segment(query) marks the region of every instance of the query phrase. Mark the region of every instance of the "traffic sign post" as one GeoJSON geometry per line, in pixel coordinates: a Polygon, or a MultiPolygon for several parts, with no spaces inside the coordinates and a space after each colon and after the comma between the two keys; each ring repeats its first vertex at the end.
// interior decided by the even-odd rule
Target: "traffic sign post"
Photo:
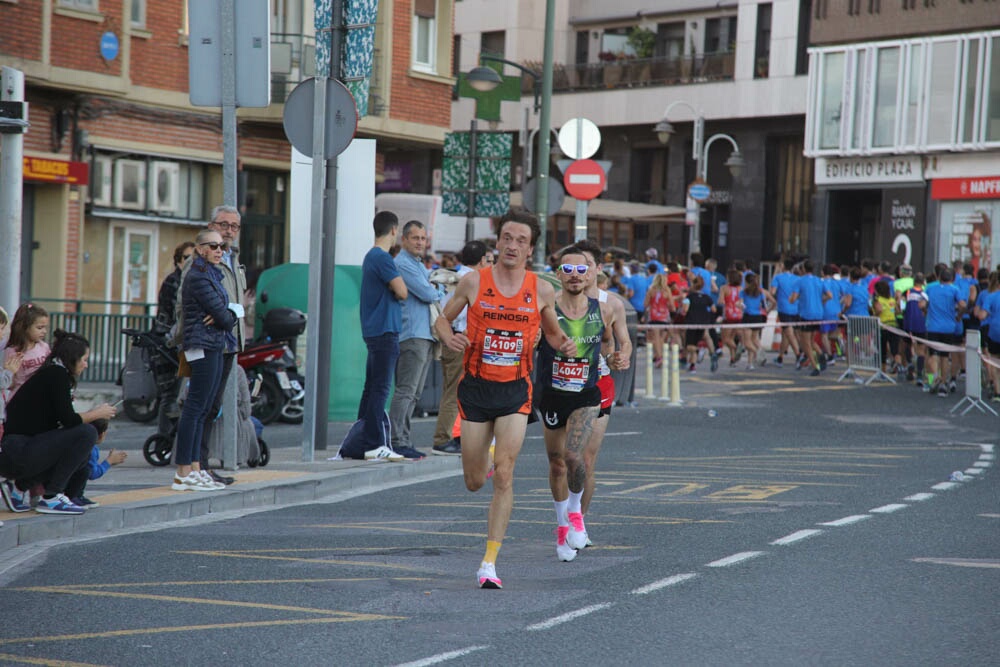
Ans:
{"type": "Polygon", "coordinates": [[[564,182],[567,192],[577,200],[576,207],[574,238],[575,242],[587,238],[588,226],[587,202],[599,196],[604,190],[606,186],[606,174],[602,168],[597,162],[587,159],[581,159],[571,163],[564,173],[564,182]]]}

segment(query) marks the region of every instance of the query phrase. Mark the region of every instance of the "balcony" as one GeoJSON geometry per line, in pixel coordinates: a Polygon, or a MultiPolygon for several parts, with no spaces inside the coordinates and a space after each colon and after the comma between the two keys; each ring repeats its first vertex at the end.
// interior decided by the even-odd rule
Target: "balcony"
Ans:
{"type": "MultiPolygon", "coordinates": [[[[629,57],[612,60],[574,65],[566,64],[555,64],[553,70],[553,93],[587,92],[651,86],[669,86],[733,80],[735,57],[735,52],[700,53],[692,56],[638,59],[629,57]]],[[[529,77],[522,77],[522,93],[531,94],[534,81],[529,77]]],[[[541,72],[542,63],[526,61],[525,67],[541,72]]]]}

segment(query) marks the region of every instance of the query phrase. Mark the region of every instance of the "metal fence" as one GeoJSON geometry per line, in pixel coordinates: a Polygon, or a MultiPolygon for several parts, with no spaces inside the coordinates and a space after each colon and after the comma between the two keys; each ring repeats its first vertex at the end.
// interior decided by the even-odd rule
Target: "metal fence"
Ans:
{"type": "Polygon", "coordinates": [[[846,330],[846,352],[848,368],[838,379],[838,383],[848,377],[856,377],[856,382],[868,384],[876,380],[882,380],[895,384],[894,380],[882,371],[882,345],[881,330],[878,318],[869,316],[848,316],[846,330]],[[866,380],[862,380],[857,371],[873,373],[866,380]]]}
{"type": "Polygon", "coordinates": [[[90,344],[89,366],[80,379],[81,382],[116,382],[129,348],[129,339],[120,332],[125,328],[147,330],[151,328],[155,318],[153,314],[157,304],[128,302],[51,299],[30,299],[46,308],[50,316],[50,332],[60,329],[79,334],[87,338],[90,344]]]}

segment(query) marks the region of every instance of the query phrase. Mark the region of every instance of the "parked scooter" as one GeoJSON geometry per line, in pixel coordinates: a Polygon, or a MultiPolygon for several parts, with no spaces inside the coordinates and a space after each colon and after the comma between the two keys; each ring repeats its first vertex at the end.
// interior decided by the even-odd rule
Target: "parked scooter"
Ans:
{"type": "Polygon", "coordinates": [[[261,337],[245,345],[245,350],[237,356],[237,361],[245,370],[252,386],[259,378],[260,389],[252,401],[252,414],[264,424],[268,424],[277,419],[290,423],[302,423],[304,408],[304,377],[299,374],[294,351],[295,340],[305,329],[306,317],[300,310],[289,308],[277,308],[268,312],[264,318],[261,337]]]}

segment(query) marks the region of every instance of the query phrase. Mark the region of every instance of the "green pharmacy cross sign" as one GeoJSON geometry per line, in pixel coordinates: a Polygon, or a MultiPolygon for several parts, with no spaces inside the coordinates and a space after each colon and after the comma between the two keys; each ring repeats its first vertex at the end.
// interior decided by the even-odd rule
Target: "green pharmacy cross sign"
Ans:
{"type": "Polygon", "coordinates": [[[472,192],[474,202],[472,215],[485,217],[502,216],[508,212],[511,171],[512,135],[501,132],[475,131],[474,136],[472,132],[449,133],[445,135],[442,186],[444,212],[450,215],[469,216],[471,172],[475,172],[475,183],[472,192]],[[476,148],[474,156],[470,148],[474,142],[476,148]]]}
{"type": "MultiPolygon", "coordinates": [[[[491,91],[479,91],[475,89],[468,83],[465,72],[459,75],[458,90],[459,97],[473,98],[476,102],[475,118],[490,121],[499,121],[501,117],[501,101],[519,101],[521,97],[521,76],[505,76],[498,70],[503,82],[491,91]]],[[[493,67],[492,63],[486,65],[493,67]]]]}

